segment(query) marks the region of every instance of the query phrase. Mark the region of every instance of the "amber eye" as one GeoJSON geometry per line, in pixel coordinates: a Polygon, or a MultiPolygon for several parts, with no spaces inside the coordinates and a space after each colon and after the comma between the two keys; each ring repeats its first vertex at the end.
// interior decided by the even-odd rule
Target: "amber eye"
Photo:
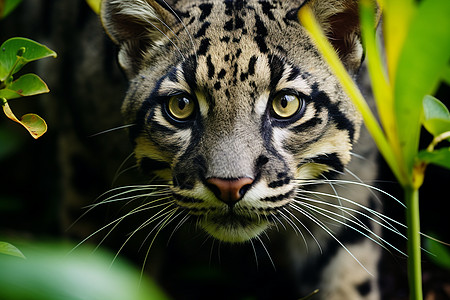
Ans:
{"type": "Polygon", "coordinates": [[[276,118],[284,119],[289,118],[293,116],[300,110],[303,105],[303,101],[298,96],[291,94],[286,94],[282,93],[275,96],[272,102],[272,110],[276,118]]]}
{"type": "Polygon", "coordinates": [[[169,98],[167,104],[167,109],[169,113],[174,119],[182,121],[185,120],[189,119],[193,114],[195,110],[195,103],[189,98],[184,95],[177,95],[169,98]]]}

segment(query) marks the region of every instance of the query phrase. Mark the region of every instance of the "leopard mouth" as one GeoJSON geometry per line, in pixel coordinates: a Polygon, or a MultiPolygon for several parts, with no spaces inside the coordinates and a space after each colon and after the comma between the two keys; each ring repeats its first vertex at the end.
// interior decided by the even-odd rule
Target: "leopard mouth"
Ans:
{"type": "Polygon", "coordinates": [[[241,243],[252,239],[258,236],[270,227],[270,222],[263,218],[256,216],[252,216],[243,214],[239,214],[231,210],[222,214],[216,213],[207,215],[201,218],[199,224],[208,234],[219,240],[232,243],[241,243]]]}

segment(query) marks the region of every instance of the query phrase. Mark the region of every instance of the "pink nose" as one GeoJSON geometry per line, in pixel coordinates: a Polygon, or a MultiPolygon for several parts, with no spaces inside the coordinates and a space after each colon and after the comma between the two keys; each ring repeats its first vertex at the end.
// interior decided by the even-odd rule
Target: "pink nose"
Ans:
{"type": "Polygon", "coordinates": [[[209,184],[211,189],[221,201],[229,205],[232,205],[236,203],[242,198],[253,182],[253,179],[248,177],[242,177],[244,178],[232,179],[210,178],[206,180],[209,184]]]}

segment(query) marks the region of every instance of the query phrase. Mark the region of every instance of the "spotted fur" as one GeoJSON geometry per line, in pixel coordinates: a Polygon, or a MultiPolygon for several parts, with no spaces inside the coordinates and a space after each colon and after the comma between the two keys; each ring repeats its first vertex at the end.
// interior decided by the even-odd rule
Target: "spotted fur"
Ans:
{"type": "MultiPolygon", "coordinates": [[[[346,234],[344,223],[354,222],[352,213],[331,229],[329,221],[349,212],[338,208],[347,198],[344,192],[329,200],[321,200],[321,189],[310,190],[309,185],[317,179],[329,181],[345,171],[350,161],[352,149],[360,134],[361,119],[297,18],[297,11],[304,5],[310,4],[350,73],[355,74],[360,66],[362,55],[357,17],[357,1],[293,1],[261,1],[253,0],[179,1],[169,4],[162,0],[108,0],[102,4],[102,22],[111,39],[119,45],[119,61],[129,80],[129,87],[123,106],[123,113],[128,123],[134,124],[130,132],[138,164],[144,173],[157,175],[169,184],[175,210],[187,215],[209,234],[220,241],[238,243],[255,239],[284,221],[298,231],[308,231],[308,240],[327,244],[334,258],[317,270],[315,283],[304,280],[305,291],[310,287],[319,287],[321,299],[378,299],[375,281],[376,265],[379,253],[377,245],[360,235],[356,242],[350,238],[347,246],[333,248],[330,244],[345,242],[346,234]],[[298,102],[298,109],[286,118],[274,112],[274,101],[289,99],[298,102]],[[193,112],[186,118],[179,118],[171,112],[170,101],[177,101],[180,111],[193,104],[193,112]],[[358,259],[352,254],[372,252],[371,256],[358,259]],[[311,203],[311,192],[318,194],[317,203],[311,203]]],[[[362,206],[371,207],[370,194],[365,190],[347,207],[360,211],[362,206]]],[[[299,275],[310,267],[303,249],[295,253],[299,275]]],[[[368,229],[366,237],[377,233],[377,227],[369,218],[352,225],[368,229]]],[[[339,188],[332,188],[331,195],[339,188]]]]}

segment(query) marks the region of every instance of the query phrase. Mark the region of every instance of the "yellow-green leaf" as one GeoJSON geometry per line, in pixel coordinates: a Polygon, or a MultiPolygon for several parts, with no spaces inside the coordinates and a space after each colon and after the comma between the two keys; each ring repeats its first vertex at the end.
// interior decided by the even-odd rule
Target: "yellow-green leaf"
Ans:
{"type": "Polygon", "coordinates": [[[27,114],[22,116],[20,120],[15,116],[8,104],[8,102],[5,102],[2,104],[4,112],[8,118],[20,124],[26,128],[33,138],[37,139],[43,135],[47,130],[47,124],[42,118],[35,114],[27,114]]]}
{"type": "Polygon", "coordinates": [[[101,0],[86,0],[86,1],[92,9],[96,14],[99,14],[100,10],[101,0]]]}
{"type": "Polygon", "coordinates": [[[13,99],[24,96],[28,96],[40,94],[49,92],[48,88],[44,81],[38,76],[34,74],[25,74],[13,82],[9,85],[7,85],[5,89],[0,90],[0,98],[13,99]]]}
{"type": "Polygon", "coordinates": [[[0,241],[0,254],[2,254],[19,257],[21,258],[25,258],[25,257],[21,251],[13,245],[9,243],[0,241]]]}

